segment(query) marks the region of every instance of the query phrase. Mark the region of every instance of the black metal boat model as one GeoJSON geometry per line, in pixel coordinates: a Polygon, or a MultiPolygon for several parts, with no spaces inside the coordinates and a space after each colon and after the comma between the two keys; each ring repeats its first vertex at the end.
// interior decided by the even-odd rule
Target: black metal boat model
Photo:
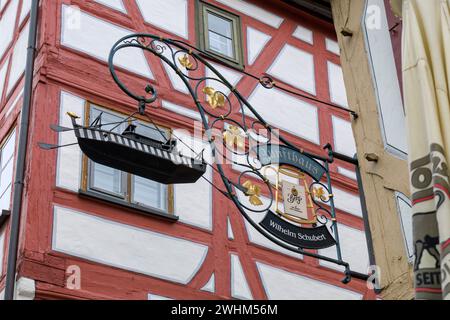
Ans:
{"type": "MultiPolygon", "coordinates": [[[[82,151],[90,160],[103,165],[165,184],[180,184],[196,182],[206,171],[206,164],[201,153],[196,159],[182,154],[177,150],[177,140],[169,139],[162,141],[150,138],[136,133],[136,125],[130,123],[122,134],[102,129],[105,125],[101,124],[101,115],[89,126],[83,126],[77,123],[78,116],[70,111],[68,115],[72,120],[73,129],[56,126],[50,127],[56,131],[74,131],[78,144],[82,151]]],[[[56,146],[40,143],[41,148],[49,150],[61,146],[56,146]]]]}

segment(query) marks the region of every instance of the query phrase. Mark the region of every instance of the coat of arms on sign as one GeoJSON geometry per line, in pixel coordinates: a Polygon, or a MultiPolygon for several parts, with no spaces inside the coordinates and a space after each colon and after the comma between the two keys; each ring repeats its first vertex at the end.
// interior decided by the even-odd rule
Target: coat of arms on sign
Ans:
{"type": "Polygon", "coordinates": [[[282,194],[284,205],[284,210],[286,214],[303,219],[308,219],[307,204],[306,200],[307,200],[306,192],[305,187],[298,185],[286,181],[282,181],[282,194]]]}

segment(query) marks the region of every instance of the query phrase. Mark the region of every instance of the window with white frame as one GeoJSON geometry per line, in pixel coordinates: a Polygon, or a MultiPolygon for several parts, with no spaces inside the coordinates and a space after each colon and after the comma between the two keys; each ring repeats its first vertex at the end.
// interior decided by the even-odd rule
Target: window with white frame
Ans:
{"type": "MultiPolygon", "coordinates": [[[[168,186],[163,184],[96,163],[88,159],[84,155],[83,168],[83,182],[82,191],[93,193],[110,199],[143,208],[156,209],[169,213],[173,213],[172,186],[168,186]]],[[[106,109],[93,105],[89,105],[87,118],[91,123],[101,114],[101,121],[104,125],[102,129],[111,131],[122,134],[130,122],[123,122],[127,117],[106,109]]],[[[154,126],[143,121],[137,121],[136,133],[153,139],[162,140],[161,134],[154,126]]],[[[168,138],[170,135],[170,130],[159,127],[168,138]]]]}
{"type": "Polygon", "coordinates": [[[374,85],[377,95],[380,123],[386,150],[392,154],[405,158],[407,153],[406,126],[406,119],[397,72],[387,18],[384,0],[367,0],[366,13],[364,17],[363,24],[366,35],[366,45],[368,52],[371,66],[374,85]]]}
{"type": "Polygon", "coordinates": [[[409,261],[411,262],[413,258],[414,254],[413,234],[412,227],[412,212],[411,208],[412,208],[411,204],[410,199],[403,194],[399,192],[395,194],[397,206],[397,210],[399,215],[406,249],[409,261]]]}
{"type": "Polygon", "coordinates": [[[13,177],[14,162],[15,142],[15,129],[2,144],[0,142],[0,212],[3,210],[9,210],[11,202],[11,193],[13,177]]]}
{"type": "Polygon", "coordinates": [[[199,44],[201,49],[206,51],[226,63],[230,63],[241,68],[243,65],[243,54],[242,47],[241,24],[240,17],[216,7],[198,0],[198,15],[199,44]]]}

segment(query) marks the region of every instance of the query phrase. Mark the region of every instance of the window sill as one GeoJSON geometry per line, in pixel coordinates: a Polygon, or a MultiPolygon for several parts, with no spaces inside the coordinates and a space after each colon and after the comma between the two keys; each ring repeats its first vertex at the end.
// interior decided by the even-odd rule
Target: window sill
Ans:
{"type": "Polygon", "coordinates": [[[10,216],[11,212],[8,210],[2,210],[0,213],[0,229],[6,221],[10,216]]]}
{"type": "Polygon", "coordinates": [[[111,197],[90,191],[79,190],[78,192],[80,196],[92,199],[94,199],[111,204],[117,205],[128,209],[132,209],[149,216],[160,218],[170,222],[175,222],[179,220],[179,217],[168,213],[164,211],[154,208],[148,208],[133,204],[124,202],[118,199],[115,199],[111,197]]]}

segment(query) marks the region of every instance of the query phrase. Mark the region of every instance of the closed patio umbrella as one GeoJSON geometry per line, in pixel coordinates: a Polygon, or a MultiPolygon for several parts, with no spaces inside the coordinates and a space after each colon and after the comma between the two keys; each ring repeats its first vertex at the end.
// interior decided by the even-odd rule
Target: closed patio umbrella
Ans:
{"type": "Polygon", "coordinates": [[[449,174],[450,144],[450,0],[391,0],[393,10],[401,13],[403,18],[402,61],[404,96],[408,129],[410,176],[413,210],[413,233],[415,248],[415,257],[414,270],[416,299],[450,299],[450,199],[449,174]]]}

